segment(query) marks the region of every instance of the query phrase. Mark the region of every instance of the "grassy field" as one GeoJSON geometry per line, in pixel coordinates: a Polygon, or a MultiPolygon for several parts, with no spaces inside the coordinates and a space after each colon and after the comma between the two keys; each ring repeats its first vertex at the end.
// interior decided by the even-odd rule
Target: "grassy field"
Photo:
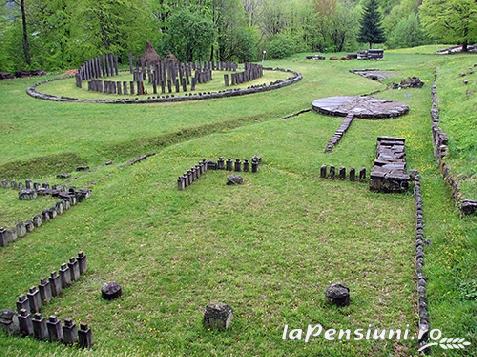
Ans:
{"type": "Polygon", "coordinates": [[[57,201],[48,197],[38,197],[37,199],[29,201],[27,200],[19,200],[17,191],[15,190],[0,188],[0,227],[14,227],[17,222],[27,220],[40,213],[45,209],[52,207],[55,203],[57,201]]]}
{"type": "MultiPolygon", "coordinates": [[[[94,356],[126,355],[203,356],[416,356],[415,342],[330,342],[321,338],[309,343],[282,340],[283,325],[303,329],[310,323],[320,323],[327,328],[404,328],[408,323],[414,333],[417,320],[414,269],[414,200],[411,194],[391,195],[371,193],[367,184],[318,179],[322,163],[371,169],[377,135],[405,136],[408,166],[421,172],[424,202],[425,234],[433,243],[425,249],[429,305],[432,327],[441,329],[444,337],[464,337],[473,344],[464,352],[433,349],[434,355],[459,356],[477,354],[476,322],[477,218],[460,219],[448,189],[437,170],[432,151],[430,111],[430,88],[436,66],[439,73],[457,73],[470,66],[475,56],[451,56],[452,60],[432,54],[433,48],[387,53],[385,60],[374,63],[351,61],[306,61],[303,54],[281,61],[266,61],[266,65],[288,67],[303,73],[304,79],[294,86],[256,95],[203,102],[128,106],[45,102],[28,98],[23,91],[34,80],[0,81],[2,116],[0,123],[4,140],[0,141],[0,172],[4,175],[46,179],[55,184],[55,175],[85,162],[93,168],[88,173],[74,173],[67,184],[93,189],[92,197],[68,213],[17,242],[0,251],[0,287],[0,307],[13,308],[17,296],[81,249],[89,256],[90,272],[45,308],[44,312],[91,324],[95,340],[94,356]],[[340,119],[309,113],[283,121],[282,116],[310,107],[313,99],[332,95],[365,94],[380,89],[379,97],[403,101],[411,106],[410,114],[397,120],[356,120],[331,154],[324,154],[325,144],[339,125],[340,119]],[[264,158],[259,174],[244,174],[245,186],[225,187],[226,173],[210,172],[185,191],[176,191],[176,178],[199,159],[220,157],[248,158],[255,154],[264,158]],[[386,90],[386,85],[351,74],[349,69],[371,67],[394,70],[397,75],[386,83],[416,74],[426,83],[422,89],[386,90]],[[207,331],[202,327],[203,308],[210,301],[223,301],[235,308],[232,329],[222,333],[207,331]],[[336,280],[350,285],[353,300],[349,307],[338,309],[326,304],[323,289],[336,280]],[[123,298],[107,303],[100,297],[101,284],[114,279],[124,287],[123,298]],[[154,150],[158,154],[135,166],[122,166],[125,159],[154,150]],[[111,158],[115,165],[102,165],[111,158]]],[[[78,355],[78,350],[28,339],[0,336],[0,355],[13,356],[57,354],[61,356],[78,355]]],[[[477,166],[466,150],[453,153],[457,169],[477,166]]],[[[464,119],[476,103],[475,94],[459,113],[464,119]]],[[[454,140],[476,137],[476,127],[460,133],[454,140]]],[[[456,95],[442,85],[443,101],[456,95]]],[[[460,111],[449,99],[445,105],[460,111]]],[[[453,114],[442,121],[452,122],[453,114]]]]}

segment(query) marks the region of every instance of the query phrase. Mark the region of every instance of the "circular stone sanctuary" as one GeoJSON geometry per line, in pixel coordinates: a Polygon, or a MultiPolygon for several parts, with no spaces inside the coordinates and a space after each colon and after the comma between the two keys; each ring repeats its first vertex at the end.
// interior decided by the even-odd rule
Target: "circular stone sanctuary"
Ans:
{"type": "Polygon", "coordinates": [[[351,114],[356,118],[369,119],[379,119],[394,118],[405,114],[409,112],[409,107],[405,104],[395,101],[379,99],[363,96],[338,96],[319,99],[312,102],[312,109],[317,112],[328,115],[345,117],[351,114]]]}
{"type": "Polygon", "coordinates": [[[220,61],[190,62],[181,62],[174,55],[170,54],[161,59],[149,42],[143,56],[136,58],[129,54],[129,66],[127,70],[124,62],[121,69],[121,58],[113,54],[104,55],[85,61],[73,74],[68,77],[42,81],[27,89],[27,94],[36,99],[88,103],[125,103],[178,102],[182,101],[214,99],[252,94],[276,89],[293,84],[302,79],[302,75],[290,69],[264,67],[260,64],[246,63],[240,66],[236,63],[220,61]]]}

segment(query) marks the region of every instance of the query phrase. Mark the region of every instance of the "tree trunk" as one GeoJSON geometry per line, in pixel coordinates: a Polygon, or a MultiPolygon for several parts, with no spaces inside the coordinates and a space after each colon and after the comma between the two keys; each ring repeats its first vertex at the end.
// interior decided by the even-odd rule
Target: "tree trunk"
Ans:
{"type": "Polygon", "coordinates": [[[371,50],[372,48],[373,43],[371,42],[369,42],[370,48],[371,50]]]}
{"type": "Polygon", "coordinates": [[[29,44],[28,37],[26,20],[25,7],[25,1],[21,0],[20,4],[22,23],[22,34],[23,36],[22,41],[24,58],[27,65],[31,65],[31,60],[29,44]]]}
{"type": "Polygon", "coordinates": [[[466,39],[462,45],[462,52],[468,52],[468,42],[466,39]]]}

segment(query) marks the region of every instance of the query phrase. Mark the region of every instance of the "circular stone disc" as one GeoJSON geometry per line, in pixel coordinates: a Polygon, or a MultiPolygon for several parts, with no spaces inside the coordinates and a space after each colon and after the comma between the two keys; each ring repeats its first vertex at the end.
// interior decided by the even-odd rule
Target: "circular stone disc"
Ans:
{"type": "Polygon", "coordinates": [[[395,101],[378,99],[370,97],[348,96],[342,96],[338,97],[331,97],[319,99],[312,102],[312,107],[314,111],[324,114],[336,116],[346,116],[349,114],[353,114],[355,118],[375,119],[394,118],[405,114],[409,111],[409,107],[405,104],[395,101]]]}

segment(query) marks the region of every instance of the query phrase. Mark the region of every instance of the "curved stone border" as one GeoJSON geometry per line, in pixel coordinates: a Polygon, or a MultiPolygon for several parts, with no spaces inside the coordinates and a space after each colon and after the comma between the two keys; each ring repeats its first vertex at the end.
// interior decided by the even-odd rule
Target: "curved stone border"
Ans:
{"type": "Polygon", "coordinates": [[[477,214],[477,200],[463,198],[459,188],[459,181],[455,176],[451,174],[451,170],[450,165],[446,163],[445,159],[449,151],[448,144],[448,135],[442,131],[439,125],[440,121],[436,81],[434,81],[431,92],[432,94],[432,106],[431,110],[432,128],[434,151],[435,156],[444,179],[450,186],[452,191],[452,196],[458,207],[462,216],[477,214]]]}
{"type": "Polygon", "coordinates": [[[238,88],[215,92],[209,92],[191,93],[187,96],[176,97],[172,95],[156,96],[152,96],[145,99],[136,98],[132,99],[83,99],[52,95],[39,92],[37,89],[40,85],[56,80],[61,80],[73,77],[69,76],[46,80],[36,83],[27,89],[26,93],[30,96],[36,99],[64,102],[92,103],[101,104],[135,104],[152,103],[179,102],[201,100],[216,99],[239,96],[265,92],[285,87],[295,83],[303,79],[303,75],[290,69],[265,67],[264,70],[283,72],[293,74],[293,77],[283,80],[279,80],[265,84],[252,86],[242,89],[238,88]]]}

